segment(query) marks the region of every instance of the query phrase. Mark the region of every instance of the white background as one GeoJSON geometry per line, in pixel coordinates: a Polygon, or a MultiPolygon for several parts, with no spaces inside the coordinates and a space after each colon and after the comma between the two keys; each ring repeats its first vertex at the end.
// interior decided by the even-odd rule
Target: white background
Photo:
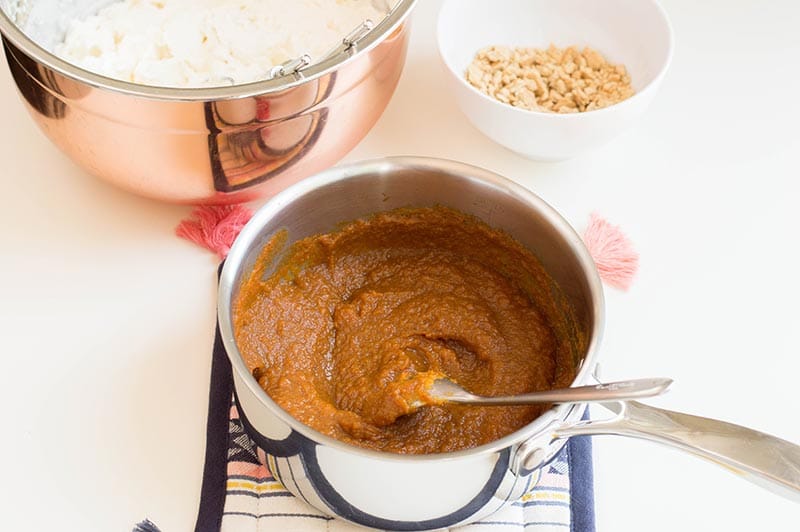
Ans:
{"type": "MultiPolygon", "coordinates": [[[[674,25],[677,46],[672,67],[653,106],[638,126],[599,150],[566,163],[532,163],[490,142],[468,124],[448,94],[433,43],[438,0],[422,0],[415,15],[410,58],[396,95],[377,126],[346,160],[401,154],[441,156],[487,167],[521,182],[545,198],[581,230],[594,209],[625,229],[641,253],[641,270],[630,293],[607,290],[607,323],[601,357],[605,379],[665,375],[677,379],[673,391],[653,404],[736,422],[800,443],[797,373],[800,369],[800,214],[800,4],[793,1],[671,0],[664,3],[674,25]]],[[[0,414],[4,428],[0,452],[0,527],[4,530],[129,530],[133,523],[148,516],[166,532],[192,528],[201,484],[210,351],[213,340],[216,258],[173,236],[174,227],[190,210],[132,197],[86,175],[56,150],[30,122],[4,67],[0,87],[5,115],[0,133],[3,205],[0,209],[0,337],[3,349],[0,376],[0,414]]],[[[600,532],[695,530],[800,530],[800,506],[746,483],[725,470],[683,454],[640,441],[605,436],[595,439],[597,516],[600,532]]]]}

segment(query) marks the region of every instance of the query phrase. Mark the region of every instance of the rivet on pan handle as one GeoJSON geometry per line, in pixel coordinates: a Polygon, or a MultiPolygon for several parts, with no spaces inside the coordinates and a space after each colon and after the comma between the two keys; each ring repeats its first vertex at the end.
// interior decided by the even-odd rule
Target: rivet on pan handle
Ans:
{"type": "Polygon", "coordinates": [[[584,435],[616,435],[643,439],[677,448],[713,462],[762,487],[796,502],[800,502],[800,446],[773,436],[744,427],[721,421],[652,407],[635,401],[602,403],[617,415],[607,420],[591,420],[565,426],[555,431],[555,438],[560,439],[584,435]]]}

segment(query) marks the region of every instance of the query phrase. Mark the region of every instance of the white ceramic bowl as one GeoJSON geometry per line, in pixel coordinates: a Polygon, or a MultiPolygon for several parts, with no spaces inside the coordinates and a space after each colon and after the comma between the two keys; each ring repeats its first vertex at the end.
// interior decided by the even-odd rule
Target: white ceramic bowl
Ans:
{"type": "Polygon", "coordinates": [[[673,50],[672,30],[665,12],[655,0],[445,0],[438,19],[438,46],[452,90],[461,109],[477,128],[496,142],[531,159],[553,161],[571,158],[605,143],[632,125],[643,113],[653,99],[670,63],[673,50]],[[584,113],[560,114],[529,111],[504,104],[478,91],[465,80],[466,69],[479,49],[492,45],[523,46],[545,48],[552,43],[558,46],[591,46],[613,63],[626,65],[636,95],[613,106],[584,113]]]}

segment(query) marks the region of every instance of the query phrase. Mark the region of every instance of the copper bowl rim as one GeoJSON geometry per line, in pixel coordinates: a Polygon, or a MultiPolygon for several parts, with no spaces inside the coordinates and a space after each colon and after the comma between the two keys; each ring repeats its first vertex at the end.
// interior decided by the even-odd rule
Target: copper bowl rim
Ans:
{"type": "Polygon", "coordinates": [[[268,80],[229,86],[196,88],[163,87],[127,82],[100,75],[77,66],[64,60],[42,47],[24,33],[9,17],[5,10],[0,9],[0,33],[18,49],[42,65],[72,79],[90,86],[129,95],[151,99],[174,101],[214,101],[257,96],[286,90],[331,73],[375,47],[394,32],[409,16],[417,0],[400,0],[388,15],[352,47],[304,69],[302,73],[283,76],[268,80]]]}

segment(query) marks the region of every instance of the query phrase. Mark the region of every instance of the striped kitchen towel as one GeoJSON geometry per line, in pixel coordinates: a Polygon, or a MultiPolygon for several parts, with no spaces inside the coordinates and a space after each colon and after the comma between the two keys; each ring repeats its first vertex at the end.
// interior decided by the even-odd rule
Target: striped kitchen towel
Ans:
{"type": "MultiPolygon", "coordinates": [[[[338,519],[331,518],[296,498],[281,485],[272,474],[264,452],[256,446],[245,430],[234,401],[231,367],[217,332],[213,353],[205,464],[200,506],[195,532],[357,532],[365,529],[338,519]]],[[[478,522],[453,529],[462,532],[595,532],[592,470],[590,438],[571,438],[556,459],[539,471],[532,488],[522,498],[478,522]]]]}

